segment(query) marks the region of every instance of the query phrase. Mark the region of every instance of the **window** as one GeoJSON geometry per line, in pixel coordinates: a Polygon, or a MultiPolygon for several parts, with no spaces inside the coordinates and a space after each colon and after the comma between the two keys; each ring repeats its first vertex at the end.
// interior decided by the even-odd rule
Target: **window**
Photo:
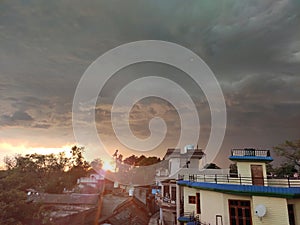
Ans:
{"type": "Polygon", "coordinates": [[[176,201],[176,187],[171,187],[171,195],[172,193],[171,197],[172,195],[172,200],[176,201]]]}
{"type": "Polygon", "coordinates": [[[252,225],[251,216],[251,210],[250,201],[240,200],[229,200],[229,209],[230,221],[230,225],[252,225]]]}
{"type": "Polygon", "coordinates": [[[201,213],[201,211],[200,208],[201,210],[200,203],[200,193],[196,193],[196,213],[199,214],[201,213]]]}
{"type": "Polygon", "coordinates": [[[295,225],[295,220],[294,209],[294,205],[292,204],[288,204],[288,211],[289,221],[289,225],[295,225]]]}
{"type": "Polygon", "coordinates": [[[196,204],[196,196],[188,196],[189,202],[189,204],[196,204]]]}
{"type": "Polygon", "coordinates": [[[164,185],[163,187],[164,197],[165,197],[169,198],[170,196],[169,190],[169,186],[168,185],[164,185]]]}

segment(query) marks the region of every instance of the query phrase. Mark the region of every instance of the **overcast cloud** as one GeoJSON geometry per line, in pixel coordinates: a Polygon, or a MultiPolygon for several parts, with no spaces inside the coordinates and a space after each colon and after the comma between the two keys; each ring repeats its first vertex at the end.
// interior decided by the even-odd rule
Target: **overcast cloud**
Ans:
{"type": "MultiPolygon", "coordinates": [[[[87,67],[98,57],[110,49],[128,42],[153,39],[174,42],[184,46],[195,52],[208,64],[215,74],[224,93],[227,106],[228,120],[227,130],[222,151],[217,160],[220,164],[233,147],[254,147],[269,148],[286,140],[300,138],[300,28],[300,2],[295,0],[258,0],[186,1],[178,0],[162,1],[84,0],[2,0],[0,7],[0,142],[18,145],[53,147],[63,146],[74,141],[72,130],[72,100],[78,82],[87,67]]],[[[167,77],[177,73],[175,81],[181,84],[191,95],[198,107],[201,125],[200,147],[205,148],[210,129],[210,115],[204,95],[185,74],[170,67],[157,64],[132,65],[120,71],[106,86],[102,93],[102,98],[97,107],[97,119],[99,132],[103,134],[113,153],[115,148],[130,154],[113,136],[110,121],[110,108],[114,97],[125,84],[141,76],[156,75],[167,77]]],[[[140,102],[132,111],[132,129],[137,136],[144,137],[148,135],[148,120],[154,116],[163,116],[169,126],[167,138],[157,151],[150,153],[162,156],[166,147],[173,147],[174,141],[177,137],[178,117],[172,106],[165,102],[153,99],[140,102]]],[[[0,155],[6,155],[6,150],[2,148],[0,155]]],[[[93,152],[89,157],[97,157],[93,152]]]]}

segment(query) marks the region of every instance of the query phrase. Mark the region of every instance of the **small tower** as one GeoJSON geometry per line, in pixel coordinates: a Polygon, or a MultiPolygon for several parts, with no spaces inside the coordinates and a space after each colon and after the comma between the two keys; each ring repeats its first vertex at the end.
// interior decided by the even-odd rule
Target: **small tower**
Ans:
{"type": "Polygon", "coordinates": [[[238,175],[243,179],[249,181],[249,184],[261,186],[267,186],[267,180],[266,163],[269,162],[273,161],[273,159],[270,155],[270,150],[259,150],[252,148],[246,148],[244,149],[232,149],[231,152],[231,156],[228,158],[232,161],[236,162],[237,164],[238,175]]]}
{"type": "Polygon", "coordinates": [[[183,150],[179,149],[168,149],[166,154],[163,159],[164,160],[168,160],[169,162],[169,168],[170,174],[175,174],[179,169],[184,168],[195,168],[199,169],[200,165],[200,161],[199,160],[203,157],[204,153],[203,153],[202,149],[198,149],[198,147],[195,149],[193,145],[187,145],[183,150]]]}

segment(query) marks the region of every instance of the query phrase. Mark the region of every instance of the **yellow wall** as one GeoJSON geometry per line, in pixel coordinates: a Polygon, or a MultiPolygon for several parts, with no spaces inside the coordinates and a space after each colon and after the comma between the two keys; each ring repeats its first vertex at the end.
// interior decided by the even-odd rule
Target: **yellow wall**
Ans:
{"type": "Polygon", "coordinates": [[[294,209],[295,219],[296,225],[300,225],[300,199],[288,199],[288,204],[294,204],[294,209]]]}
{"type": "MultiPolygon", "coordinates": [[[[240,177],[244,177],[249,178],[249,184],[252,184],[251,177],[252,177],[251,172],[251,165],[261,165],[263,168],[263,174],[264,178],[267,178],[266,168],[266,164],[263,162],[237,162],[237,164],[238,174],[242,176],[240,177]]],[[[265,185],[267,185],[267,179],[265,179],[264,182],[265,185]]]]}
{"type": "Polygon", "coordinates": [[[200,190],[192,188],[186,187],[184,187],[184,212],[195,212],[196,214],[196,204],[189,204],[189,200],[188,196],[196,196],[197,191],[198,192],[200,193],[200,190]]]}
{"type": "Polygon", "coordinates": [[[223,219],[223,224],[227,224],[225,223],[224,222],[224,207],[225,203],[224,200],[223,193],[214,192],[210,191],[206,191],[202,190],[200,194],[201,206],[201,215],[200,217],[203,222],[210,223],[211,225],[215,224],[216,216],[217,215],[222,215],[223,219]]]}
{"type": "MultiPolygon", "coordinates": [[[[252,198],[249,196],[240,196],[236,195],[224,194],[224,203],[223,201],[224,206],[223,219],[223,224],[225,225],[230,224],[229,213],[229,200],[247,200],[251,202],[251,209],[252,209],[252,198]]],[[[253,218],[253,214],[252,210],[251,211],[251,215],[253,218]]]]}
{"type": "Polygon", "coordinates": [[[283,198],[266,197],[254,196],[253,197],[253,212],[257,205],[262,204],[265,206],[267,211],[265,216],[261,219],[259,219],[256,215],[255,217],[254,211],[252,216],[254,225],[264,225],[262,224],[268,225],[272,224],[273,225],[287,225],[289,224],[287,207],[287,200],[283,198]]]}
{"type": "Polygon", "coordinates": [[[214,225],[216,220],[216,215],[221,215],[223,220],[223,225],[230,225],[229,218],[228,199],[249,200],[251,200],[251,197],[225,194],[217,192],[212,191],[202,190],[185,187],[184,188],[184,212],[196,212],[196,204],[189,204],[188,201],[188,195],[195,196],[197,192],[200,193],[201,214],[199,215],[202,222],[211,223],[209,224],[214,225]]]}
{"type": "Polygon", "coordinates": [[[289,225],[288,215],[287,204],[294,204],[295,213],[296,225],[300,225],[300,199],[287,200],[284,198],[267,197],[255,196],[243,196],[220,193],[212,191],[202,190],[185,187],[184,190],[184,212],[191,212],[196,211],[196,204],[188,204],[188,196],[190,195],[195,196],[198,191],[200,194],[201,213],[200,217],[201,221],[215,225],[216,223],[216,215],[221,215],[223,219],[223,225],[230,225],[229,217],[228,199],[245,200],[249,200],[251,203],[251,207],[252,225],[289,225]],[[265,216],[261,219],[255,215],[255,207],[260,204],[266,205],[267,212],[265,216]]]}

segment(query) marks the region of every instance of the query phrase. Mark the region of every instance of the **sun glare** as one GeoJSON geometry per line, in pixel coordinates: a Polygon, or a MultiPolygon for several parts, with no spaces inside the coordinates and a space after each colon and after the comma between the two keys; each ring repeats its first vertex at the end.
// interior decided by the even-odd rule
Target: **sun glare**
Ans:
{"type": "Polygon", "coordinates": [[[1,153],[4,154],[8,155],[11,154],[31,154],[35,153],[42,154],[57,154],[61,152],[63,152],[65,153],[68,158],[70,154],[70,150],[72,146],[67,145],[60,147],[55,148],[39,147],[32,147],[24,145],[14,145],[7,143],[0,143],[0,145],[1,153]]]}
{"type": "Polygon", "coordinates": [[[106,161],[103,162],[103,168],[102,166],[103,170],[108,171],[108,170],[113,172],[115,168],[112,162],[106,161]]]}
{"type": "MultiPolygon", "coordinates": [[[[67,145],[60,147],[55,148],[39,147],[35,147],[27,146],[26,144],[12,145],[14,144],[0,142],[0,170],[2,166],[3,167],[1,160],[6,156],[12,156],[15,154],[23,154],[23,155],[27,154],[31,154],[35,153],[40,154],[57,154],[61,152],[65,153],[66,157],[71,157],[71,155],[70,151],[72,147],[72,145],[67,145]]],[[[115,171],[115,166],[113,161],[109,159],[105,160],[104,158],[103,160],[103,164],[102,169],[106,171],[111,171],[111,172],[115,171]]]]}
{"type": "Polygon", "coordinates": [[[23,155],[28,154],[32,154],[36,153],[39,154],[57,154],[61,152],[65,152],[66,157],[70,157],[71,155],[70,150],[72,146],[71,145],[67,145],[60,147],[55,148],[39,147],[32,147],[25,144],[18,144],[16,145],[5,142],[0,142],[0,169],[4,168],[4,164],[3,161],[4,157],[9,156],[7,157],[13,156],[16,154],[21,154],[23,155]]]}

